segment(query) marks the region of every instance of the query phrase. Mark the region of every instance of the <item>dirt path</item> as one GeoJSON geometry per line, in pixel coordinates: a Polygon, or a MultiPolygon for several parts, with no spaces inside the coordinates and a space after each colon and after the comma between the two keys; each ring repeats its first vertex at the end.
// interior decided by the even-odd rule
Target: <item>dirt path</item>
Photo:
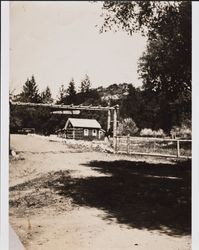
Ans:
{"type": "Polygon", "coordinates": [[[165,160],[160,162],[168,165],[160,165],[159,159],[152,159],[129,157],[96,152],[80,152],[81,150],[56,142],[52,142],[36,137],[21,135],[11,135],[11,145],[18,153],[18,159],[10,158],[10,221],[27,250],[52,250],[88,250],[114,249],[167,250],[190,250],[191,246],[188,199],[189,191],[186,185],[187,181],[186,165],[180,173],[175,167],[175,163],[165,160]],[[152,193],[160,183],[167,185],[168,192],[152,193]],[[165,204],[158,203],[160,194],[168,196],[165,204]],[[153,185],[148,193],[146,186],[153,176],[153,185]],[[157,167],[160,167],[162,172],[157,172],[157,167]],[[187,218],[181,222],[186,214],[187,218]],[[172,194],[175,188],[176,195],[172,194]],[[182,212],[178,211],[180,206],[182,212]]]}

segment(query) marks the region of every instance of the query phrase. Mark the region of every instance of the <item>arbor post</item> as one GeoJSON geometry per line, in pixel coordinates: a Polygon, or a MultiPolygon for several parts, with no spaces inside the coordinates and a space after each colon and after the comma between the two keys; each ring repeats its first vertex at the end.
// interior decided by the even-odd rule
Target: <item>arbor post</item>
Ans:
{"type": "Polygon", "coordinates": [[[110,128],[111,118],[111,111],[109,108],[108,112],[107,123],[107,132],[108,132],[110,128]]]}
{"type": "Polygon", "coordinates": [[[113,112],[113,143],[114,153],[116,153],[116,149],[117,139],[116,135],[117,137],[117,112],[118,106],[116,106],[113,112]]]}

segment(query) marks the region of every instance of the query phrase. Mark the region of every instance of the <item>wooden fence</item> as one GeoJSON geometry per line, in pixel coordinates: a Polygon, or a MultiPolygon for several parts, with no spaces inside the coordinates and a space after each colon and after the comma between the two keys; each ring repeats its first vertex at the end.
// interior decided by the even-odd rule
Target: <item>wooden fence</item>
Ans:
{"type": "Polygon", "coordinates": [[[120,136],[116,136],[115,139],[115,147],[114,149],[115,153],[120,153],[133,154],[142,155],[167,157],[180,158],[191,158],[191,146],[192,140],[173,139],[151,138],[140,137],[120,136]]]}

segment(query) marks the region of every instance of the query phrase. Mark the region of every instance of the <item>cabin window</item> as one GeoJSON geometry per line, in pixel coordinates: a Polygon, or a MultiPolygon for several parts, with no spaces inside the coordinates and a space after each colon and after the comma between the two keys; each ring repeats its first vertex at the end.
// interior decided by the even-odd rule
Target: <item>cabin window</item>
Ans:
{"type": "Polygon", "coordinates": [[[95,136],[97,135],[97,130],[95,129],[92,130],[92,135],[95,136]]]}
{"type": "Polygon", "coordinates": [[[84,129],[84,136],[88,136],[89,134],[89,133],[88,129],[84,129]]]}

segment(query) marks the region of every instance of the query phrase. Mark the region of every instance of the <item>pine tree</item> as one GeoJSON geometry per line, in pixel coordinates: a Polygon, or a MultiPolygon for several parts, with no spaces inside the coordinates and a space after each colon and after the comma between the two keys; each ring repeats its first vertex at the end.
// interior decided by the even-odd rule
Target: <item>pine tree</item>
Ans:
{"type": "Polygon", "coordinates": [[[41,94],[41,102],[44,103],[52,103],[53,101],[53,100],[50,88],[48,87],[50,86],[47,86],[45,92],[44,90],[41,94]]]}
{"type": "Polygon", "coordinates": [[[91,82],[89,77],[86,73],[85,77],[81,82],[81,93],[88,93],[90,90],[91,86],[91,82]]]}
{"type": "Polygon", "coordinates": [[[61,103],[65,104],[66,100],[67,90],[66,90],[64,85],[62,84],[60,88],[59,89],[59,94],[57,104],[61,104],[61,103]]]}
{"type": "Polygon", "coordinates": [[[67,89],[67,104],[74,104],[76,100],[76,96],[75,83],[73,78],[72,78],[67,89]]]}
{"type": "Polygon", "coordinates": [[[41,101],[40,96],[38,91],[38,87],[35,80],[35,79],[33,75],[30,81],[29,78],[27,80],[23,86],[23,89],[21,93],[20,94],[19,100],[23,102],[28,102],[37,103],[41,101]]]}

